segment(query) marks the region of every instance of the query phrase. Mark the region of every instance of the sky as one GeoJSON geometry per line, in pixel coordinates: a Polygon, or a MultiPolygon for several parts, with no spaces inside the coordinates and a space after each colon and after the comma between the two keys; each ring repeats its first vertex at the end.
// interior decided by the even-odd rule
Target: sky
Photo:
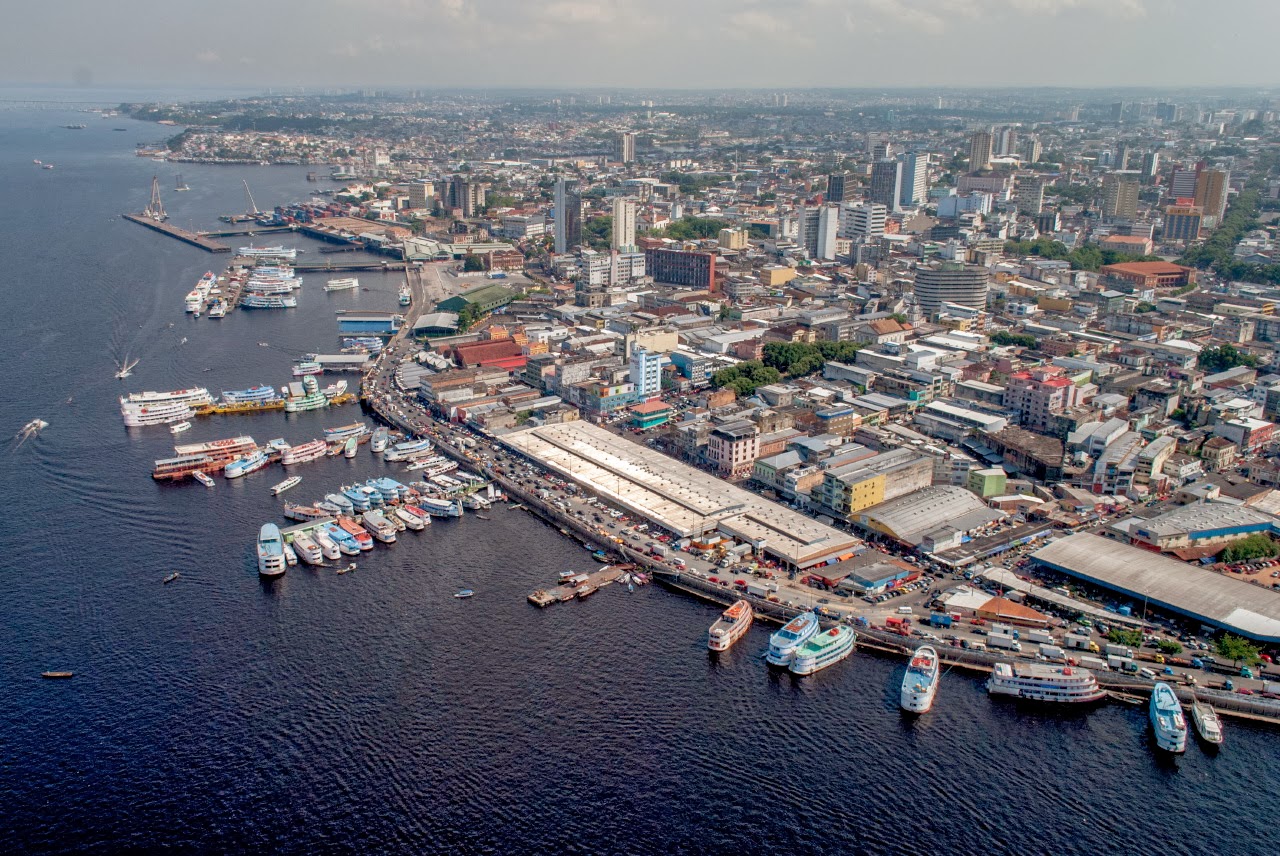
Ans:
{"type": "Polygon", "coordinates": [[[1280,0],[771,0],[248,0],[222,0],[199,4],[177,0],[55,0],[55,4],[11,3],[0,31],[0,83],[180,86],[264,86],[746,88],[976,86],[1270,86],[1280,83],[1280,65],[1270,61],[1280,23],[1280,0]]]}

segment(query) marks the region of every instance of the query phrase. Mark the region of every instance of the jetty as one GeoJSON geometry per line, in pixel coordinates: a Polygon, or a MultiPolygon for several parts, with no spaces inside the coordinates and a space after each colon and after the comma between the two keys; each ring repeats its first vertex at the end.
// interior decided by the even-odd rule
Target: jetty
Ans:
{"type": "Polygon", "coordinates": [[[212,253],[231,253],[231,247],[198,234],[156,219],[139,214],[127,213],[120,215],[125,219],[192,245],[212,253]]]}

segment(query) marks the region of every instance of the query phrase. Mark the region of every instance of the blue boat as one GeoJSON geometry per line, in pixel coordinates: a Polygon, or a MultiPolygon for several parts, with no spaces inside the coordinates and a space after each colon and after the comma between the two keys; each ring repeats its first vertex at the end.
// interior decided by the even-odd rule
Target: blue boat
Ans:
{"type": "Polygon", "coordinates": [[[396,461],[403,460],[413,455],[424,454],[433,448],[430,439],[424,439],[412,440],[396,444],[388,449],[383,456],[386,461],[396,461]]]}
{"type": "Polygon", "coordinates": [[[228,464],[224,471],[225,477],[229,479],[240,477],[257,470],[267,465],[268,461],[267,453],[261,449],[250,454],[235,460],[228,464]]]}
{"type": "Polygon", "coordinates": [[[1174,753],[1185,753],[1187,738],[1187,726],[1181,705],[1172,689],[1167,683],[1159,682],[1154,685],[1149,704],[1149,714],[1158,747],[1163,750],[1174,753]]]}
{"type": "Polygon", "coordinates": [[[367,480],[366,485],[378,491],[386,503],[392,503],[404,500],[408,497],[410,489],[406,486],[390,478],[383,477],[367,480]]]}
{"type": "Polygon", "coordinates": [[[797,616],[770,637],[770,642],[766,659],[769,664],[785,667],[790,666],[795,652],[819,631],[820,627],[818,616],[813,612],[806,612],[797,616]]]}
{"type": "Polygon", "coordinates": [[[273,401],[279,398],[279,393],[275,388],[269,385],[259,385],[248,389],[236,391],[222,391],[223,402],[230,403],[257,402],[273,401]]]}
{"type": "Polygon", "coordinates": [[[371,502],[368,494],[363,490],[363,486],[354,486],[343,489],[342,494],[348,501],[351,505],[354,511],[366,511],[372,508],[371,502]]]}
{"type": "Polygon", "coordinates": [[[338,547],[341,552],[346,555],[357,555],[360,551],[358,543],[354,536],[331,521],[323,526],[322,530],[338,547]]]}

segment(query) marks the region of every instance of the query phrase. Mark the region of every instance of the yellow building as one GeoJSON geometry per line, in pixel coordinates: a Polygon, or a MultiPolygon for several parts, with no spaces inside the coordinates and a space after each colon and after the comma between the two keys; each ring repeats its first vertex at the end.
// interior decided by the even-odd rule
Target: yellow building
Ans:
{"type": "Polygon", "coordinates": [[[718,242],[721,248],[732,250],[743,250],[747,248],[748,244],[748,238],[747,233],[744,229],[738,228],[724,228],[719,231],[718,236],[718,242]]]}
{"type": "Polygon", "coordinates": [[[767,265],[760,269],[759,278],[762,285],[771,288],[777,288],[793,280],[797,275],[795,268],[782,265],[767,265]]]}

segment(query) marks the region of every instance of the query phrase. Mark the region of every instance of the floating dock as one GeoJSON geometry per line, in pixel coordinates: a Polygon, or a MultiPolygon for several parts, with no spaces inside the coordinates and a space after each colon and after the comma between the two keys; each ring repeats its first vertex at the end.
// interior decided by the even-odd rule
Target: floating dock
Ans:
{"type": "Polygon", "coordinates": [[[120,215],[125,219],[205,250],[212,253],[231,253],[231,247],[176,226],[138,214],[125,213],[120,215]]]}

